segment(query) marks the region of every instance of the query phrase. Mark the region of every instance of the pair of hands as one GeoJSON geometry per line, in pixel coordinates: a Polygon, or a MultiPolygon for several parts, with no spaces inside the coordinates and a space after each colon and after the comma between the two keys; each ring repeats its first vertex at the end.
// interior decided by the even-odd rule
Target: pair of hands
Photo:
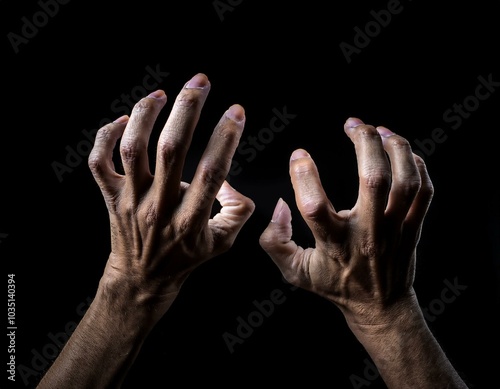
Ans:
{"type": "MultiPolygon", "coordinates": [[[[130,116],[123,117],[99,130],[89,160],[89,166],[103,194],[109,213],[111,233],[111,251],[94,300],[57,358],[39,383],[38,389],[75,388],[119,388],[152,328],[170,307],[190,273],[204,262],[230,249],[235,239],[255,208],[253,201],[232,188],[225,180],[245,124],[245,111],[240,105],[233,105],[223,115],[213,131],[190,184],[182,181],[183,166],[202,108],[210,89],[210,82],[204,74],[198,74],[191,79],[178,95],[158,141],[154,175],[150,170],[148,143],[154,124],[166,102],[164,91],[156,91],[136,104],[130,116]],[[123,175],[116,171],[113,162],[113,152],[119,139],[123,175]],[[220,211],[213,216],[214,201],[221,203],[220,211]]],[[[260,236],[260,245],[270,256],[290,283],[324,297],[341,309],[351,330],[372,358],[384,381],[390,389],[434,388],[467,389],[466,385],[453,367],[427,326],[413,289],[417,245],[423,221],[433,195],[433,188],[422,159],[412,153],[409,143],[386,128],[367,125],[351,117],[344,125],[344,131],[354,144],[358,163],[359,191],[357,201],[351,210],[336,210],[322,187],[319,174],[312,158],[302,149],[294,150],[290,160],[290,174],[299,211],[314,235],[315,248],[301,248],[292,239],[291,211],[283,199],[278,201],[271,221],[260,236]]]]}
{"type": "MultiPolygon", "coordinates": [[[[202,109],[210,90],[210,82],[204,74],[196,74],[178,94],[158,141],[154,174],[149,169],[148,144],[154,123],[168,99],[163,91],[156,91],[136,104],[130,116],[123,117],[99,130],[89,160],[89,167],[102,192],[109,213],[111,234],[111,253],[99,286],[114,295],[126,293],[132,301],[149,305],[153,323],[159,320],[172,303],[189,274],[204,262],[230,249],[239,232],[254,210],[254,202],[233,188],[225,180],[245,124],[245,111],[240,105],[233,105],[224,113],[213,132],[190,184],[181,181],[183,167],[190,143],[202,109]],[[113,151],[119,139],[124,174],[118,173],[113,164],[113,151]],[[214,201],[220,202],[221,210],[211,218],[214,201]]],[[[340,307],[354,333],[361,336],[365,328],[387,324],[405,307],[416,306],[413,287],[416,251],[422,225],[433,194],[433,188],[422,159],[412,153],[408,141],[383,127],[372,127],[353,117],[344,124],[344,131],[354,144],[358,164],[359,194],[354,207],[349,210],[336,210],[322,187],[318,170],[311,156],[303,149],[295,150],[291,155],[289,171],[298,208],[315,238],[315,248],[302,248],[292,240],[291,210],[281,198],[278,202],[271,221],[260,237],[260,245],[276,264],[288,282],[324,297],[340,307]]]]}

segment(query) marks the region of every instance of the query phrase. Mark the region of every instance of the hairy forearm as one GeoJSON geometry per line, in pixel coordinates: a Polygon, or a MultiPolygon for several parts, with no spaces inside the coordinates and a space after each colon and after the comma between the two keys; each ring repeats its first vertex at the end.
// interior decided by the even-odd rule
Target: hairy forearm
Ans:
{"type": "Polygon", "coordinates": [[[102,281],[95,298],[84,316],[58,357],[39,383],[37,389],[42,389],[119,388],[136,357],[146,337],[154,326],[157,319],[153,307],[140,299],[135,293],[124,290],[109,290],[102,281]]]}
{"type": "Polygon", "coordinates": [[[412,309],[399,310],[389,315],[385,324],[362,326],[352,322],[348,323],[358,339],[363,345],[375,364],[388,388],[401,389],[411,388],[428,389],[466,389],[467,386],[450,362],[428,327],[418,305],[414,303],[412,309]]]}

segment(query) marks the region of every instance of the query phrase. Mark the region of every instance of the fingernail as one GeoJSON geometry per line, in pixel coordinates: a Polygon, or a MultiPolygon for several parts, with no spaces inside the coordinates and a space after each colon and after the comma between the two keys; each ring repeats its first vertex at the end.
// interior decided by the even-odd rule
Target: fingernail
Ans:
{"type": "Polygon", "coordinates": [[[279,198],[278,202],[277,203],[272,216],[271,223],[286,224],[290,223],[292,218],[288,217],[287,212],[283,212],[285,209],[286,204],[282,198],[279,198]]]}
{"type": "Polygon", "coordinates": [[[185,86],[186,89],[202,89],[206,88],[209,84],[208,78],[204,74],[200,73],[199,73],[193,77],[185,86]]]}
{"type": "Polygon", "coordinates": [[[353,128],[358,126],[364,124],[364,122],[357,118],[352,117],[348,118],[345,124],[345,126],[349,128],[353,128]]]}
{"type": "Polygon", "coordinates": [[[120,117],[113,121],[113,123],[122,124],[127,123],[129,119],[129,117],[128,115],[124,115],[120,117]]]}
{"type": "Polygon", "coordinates": [[[166,96],[164,91],[162,90],[158,90],[149,94],[147,97],[156,99],[160,99],[166,96]]]}
{"type": "Polygon", "coordinates": [[[296,149],[292,154],[290,160],[291,161],[302,158],[307,158],[311,156],[303,149],[296,149]]]}
{"type": "Polygon", "coordinates": [[[233,105],[226,111],[225,116],[237,123],[242,122],[245,118],[245,113],[244,109],[240,105],[237,104],[233,105]]]}
{"type": "Polygon", "coordinates": [[[376,128],[376,129],[381,136],[384,137],[389,137],[393,135],[395,135],[395,133],[391,131],[387,128],[382,126],[380,126],[376,128]]]}

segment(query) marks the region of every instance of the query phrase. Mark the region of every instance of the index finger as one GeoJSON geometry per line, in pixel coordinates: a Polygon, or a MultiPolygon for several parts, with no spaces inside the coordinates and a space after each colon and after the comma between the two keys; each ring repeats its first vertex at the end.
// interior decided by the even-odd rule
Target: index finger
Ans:
{"type": "Polygon", "coordinates": [[[340,228],[340,219],[333,205],[328,198],[321,182],[317,166],[309,154],[303,149],[296,149],[292,154],[290,159],[289,168],[290,175],[297,205],[302,217],[310,229],[316,241],[319,242],[335,239],[339,236],[340,228]]]}

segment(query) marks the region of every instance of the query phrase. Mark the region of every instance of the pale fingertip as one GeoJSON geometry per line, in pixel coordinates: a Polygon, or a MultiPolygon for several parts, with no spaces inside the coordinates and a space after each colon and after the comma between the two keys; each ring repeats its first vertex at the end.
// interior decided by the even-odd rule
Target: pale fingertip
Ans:
{"type": "Polygon", "coordinates": [[[147,98],[162,99],[166,98],[166,95],[164,91],[162,90],[156,90],[148,95],[147,98]]]}
{"type": "Polygon", "coordinates": [[[309,158],[310,156],[310,154],[306,151],[303,149],[297,149],[292,153],[290,158],[290,162],[298,159],[305,158],[309,158]]]}
{"type": "Polygon", "coordinates": [[[383,137],[386,138],[394,135],[396,134],[387,128],[383,126],[379,126],[377,127],[376,128],[377,132],[383,137]]]}
{"type": "Polygon", "coordinates": [[[349,128],[354,128],[360,125],[363,125],[364,123],[361,119],[354,117],[349,117],[344,125],[344,128],[348,129],[349,128]]]}
{"type": "Polygon", "coordinates": [[[280,214],[282,210],[284,201],[282,199],[280,197],[276,205],[271,219],[271,223],[275,223],[280,214]]]}
{"type": "Polygon", "coordinates": [[[233,196],[237,191],[225,180],[222,184],[216,196],[219,202],[224,202],[226,198],[233,196]]]}
{"type": "Polygon", "coordinates": [[[292,219],[290,210],[286,202],[281,198],[280,197],[276,205],[272,216],[271,223],[275,223],[279,225],[285,226],[290,224],[292,219]]]}
{"type": "Polygon", "coordinates": [[[245,196],[238,191],[233,187],[226,181],[224,181],[221,186],[216,196],[217,199],[222,207],[222,213],[227,214],[233,213],[240,215],[246,215],[250,216],[254,212],[255,208],[255,203],[249,198],[245,196]]]}
{"type": "Polygon", "coordinates": [[[238,104],[234,104],[226,111],[225,116],[229,118],[231,120],[237,123],[242,123],[245,119],[245,112],[244,108],[240,105],[238,104]]]}
{"type": "Polygon", "coordinates": [[[210,86],[210,83],[207,76],[203,73],[199,73],[194,76],[185,85],[185,89],[204,89],[210,86]]]}
{"type": "Polygon", "coordinates": [[[129,117],[128,115],[124,115],[120,117],[113,121],[113,123],[120,124],[124,124],[128,122],[129,121],[129,117]]]}
{"type": "Polygon", "coordinates": [[[224,180],[221,186],[221,190],[222,188],[234,191],[237,191],[234,189],[235,188],[231,186],[227,180],[224,180]]]}

